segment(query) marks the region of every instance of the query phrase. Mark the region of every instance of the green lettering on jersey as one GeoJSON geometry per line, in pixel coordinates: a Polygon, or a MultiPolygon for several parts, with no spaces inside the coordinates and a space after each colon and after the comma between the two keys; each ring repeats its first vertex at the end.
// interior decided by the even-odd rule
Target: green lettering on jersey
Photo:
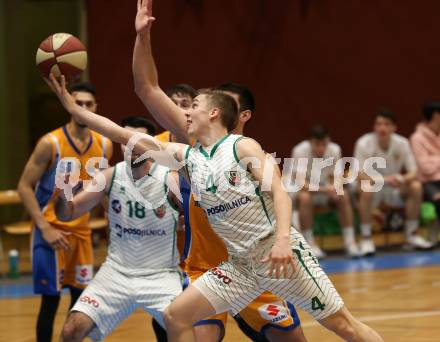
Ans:
{"type": "Polygon", "coordinates": [[[213,175],[214,174],[210,174],[207,179],[206,184],[206,191],[214,193],[216,193],[217,189],[217,187],[214,182],[213,175]]]}
{"type": "Polygon", "coordinates": [[[138,202],[134,202],[134,206],[132,201],[127,201],[127,205],[129,206],[129,216],[131,219],[134,215],[137,218],[141,219],[145,218],[146,215],[144,206],[138,202]]]}

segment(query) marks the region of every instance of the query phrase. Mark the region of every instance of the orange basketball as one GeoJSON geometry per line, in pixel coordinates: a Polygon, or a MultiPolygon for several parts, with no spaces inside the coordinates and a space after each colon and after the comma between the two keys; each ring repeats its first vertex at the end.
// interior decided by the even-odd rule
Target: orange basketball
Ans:
{"type": "Polygon", "coordinates": [[[87,66],[87,52],[83,44],[77,38],[70,34],[64,33],[57,33],[50,36],[41,43],[36,54],[36,64],[39,70],[44,77],[48,77],[51,72],[57,77],[63,74],[69,82],[70,81],[75,80],[87,66]]]}

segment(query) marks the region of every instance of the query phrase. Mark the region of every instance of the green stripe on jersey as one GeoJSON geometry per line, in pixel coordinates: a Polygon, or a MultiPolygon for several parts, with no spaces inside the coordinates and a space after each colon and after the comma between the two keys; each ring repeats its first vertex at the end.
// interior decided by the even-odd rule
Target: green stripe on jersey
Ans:
{"type": "Polygon", "coordinates": [[[208,159],[212,159],[212,158],[214,155],[219,146],[231,135],[229,134],[227,134],[218,141],[213,147],[209,155],[205,150],[204,150],[202,146],[199,147],[199,151],[208,159]]]}
{"type": "Polygon", "coordinates": [[[164,182],[164,187],[165,195],[167,199],[167,200],[170,205],[174,210],[179,211],[179,209],[176,204],[172,202],[168,194],[168,186],[167,184],[168,176],[170,172],[170,170],[169,170],[165,173],[164,182]]]}
{"type": "Polygon", "coordinates": [[[172,258],[171,260],[173,263],[175,254],[176,240],[177,223],[177,221],[173,215],[174,225],[173,235],[172,254],[172,258]]]}
{"type": "Polygon", "coordinates": [[[112,175],[111,182],[109,189],[107,193],[107,195],[110,195],[113,185],[116,173],[117,164],[116,166],[115,164],[112,175]]]}
{"type": "Polygon", "coordinates": [[[237,163],[241,166],[239,158],[238,159],[237,149],[236,145],[239,140],[243,139],[243,136],[242,136],[235,140],[235,141],[233,145],[233,154],[235,159],[237,163]]]}
{"type": "Polygon", "coordinates": [[[263,208],[263,209],[268,220],[271,225],[272,223],[272,222],[269,215],[263,198],[260,192],[260,190],[258,186],[255,190],[256,195],[258,196],[262,204],[263,208]]]}

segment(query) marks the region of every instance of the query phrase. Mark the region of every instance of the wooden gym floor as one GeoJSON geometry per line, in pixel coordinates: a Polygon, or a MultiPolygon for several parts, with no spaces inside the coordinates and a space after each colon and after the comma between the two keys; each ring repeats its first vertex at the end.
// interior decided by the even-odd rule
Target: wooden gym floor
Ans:
{"type": "MultiPolygon", "coordinates": [[[[414,342],[439,341],[440,331],[439,317],[440,313],[440,265],[436,265],[440,256],[439,252],[419,253],[416,257],[422,261],[415,262],[423,266],[412,265],[409,267],[367,271],[357,271],[353,265],[347,266],[356,272],[333,273],[329,276],[344,299],[346,304],[353,314],[378,331],[383,337],[385,341],[414,342]],[[424,254],[435,256],[437,261],[424,263],[424,254]]],[[[21,342],[28,341],[34,341],[34,327],[39,304],[39,297],[0,298],[0,340],[21,342]]],[[[154,341],[149,317],[139,310],[125,321],[108,337],[107,341],[154,341]]],[[[337,337],[326,331],[312,320],[310,316],[300,311],[304,331],[309,341],[340,341],[337,337]]],[[[225,341],[247,341],[237,328],[234,320],[229,319],[225,341]]],[[[58,336],[63,322],[66,316],[69,297],[64,295],[56,321],[55,336],[58,336]]],[[[381,259],[377,259],[379,267],[382,263],[381,259]]]]}

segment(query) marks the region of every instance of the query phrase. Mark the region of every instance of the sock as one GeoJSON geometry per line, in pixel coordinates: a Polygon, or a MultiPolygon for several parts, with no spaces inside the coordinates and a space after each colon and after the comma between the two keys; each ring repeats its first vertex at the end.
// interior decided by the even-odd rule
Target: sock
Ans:
{"type": "Polygon", "coordinates": [[[361,229],[361,233],[364,238],[370,238],[372,234],[372,231],[371,224],[367,223],[362,223],[360,227],[361,229]]]}
{"type": "Polygon", "coordinates": [[[347,226],[349,227],[344,227],[342,231],[345,245],[349,245],[354,243],[355,241],[355,235],[354,228],[351,226],[347,226]]]}
{"type": "Polygon", "coordinates": [[[405,223],[405,230],[407,240],[410,237],[415,234],[419,226],[419,221],[417,220],[407,220],[405,223]]]}
{"type": "Polygon", "coordinates": [[[301,232],[304,237],[309,244],[315,244],[315,242],[313,234],[313,230],[311,229],[306,229],[301,232]]]}
{"type": "Polygon", "coordinates": [[[71,301],[69,309],[73,309],[72,308],[80,296],[83,290],[78,288],[72,287],[69,288],[71,297],[71,301]]]}
{"type": "Polygon", "coordinates": [[[238,314],[238,315],[234,316],[234,318],[238,325],[241,331],[250,339],[255,342],[269,342],[269,340],[265,337],[264,333],[259,332],[254,329],[238,314]]]}
{"type": "Polygon", "coordinates": [[[165,329],[153,318],[152,321],[152,325],[156,338],[157,341],[160,342],[167,342],[167,334],[165,329]]]}
{"type": "Polygon", "coordinates": [[[52,296],[44,295],[42,297],[40,309],[38,316],[36,329],[37,339],[38,342],[51,342],[52,338],[53,330],[53,326],[60,299],[59,295],[52,296]]]}

